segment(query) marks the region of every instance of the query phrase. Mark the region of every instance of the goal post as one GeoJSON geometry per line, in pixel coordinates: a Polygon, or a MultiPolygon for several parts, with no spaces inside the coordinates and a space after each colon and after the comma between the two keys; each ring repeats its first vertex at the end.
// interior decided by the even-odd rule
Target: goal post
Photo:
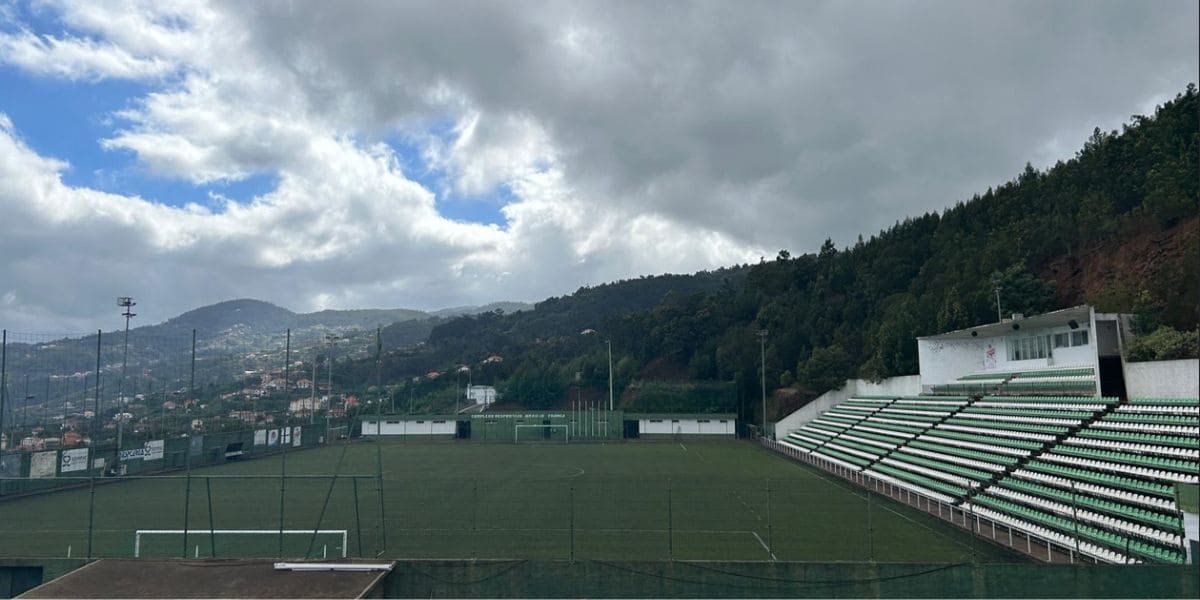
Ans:
{"type": "Polygon", "coordinates": [[[332,535],[340,538],[341,557],[346,559],[348,548],[348,529],[320,529],[316,530],[290,529],[281,530],[277,529],[200,529],[140,529],[135,531],[134,550],[134,558],[141,557],[144,536],[163,536],[178,535],[199,536],[251,536],[258,535],[262,536],[297,535],[309,536],[318,535],[332,535]]]}
{"type": "Polygon", "coordinates": [[[570,442],[570,433],[569,426],[565,424],[517,424],[514,430],[514,443],[518,443],[522,441],[552,441],[558,439],[554,437],[553,432],[560,429],[562,433],[561,441],[565,442],[570,442]],[[528,437],[522,438],[521,434],[522,430],[537,430],[541,432],[537,437],[533,438],[528,437]]]}

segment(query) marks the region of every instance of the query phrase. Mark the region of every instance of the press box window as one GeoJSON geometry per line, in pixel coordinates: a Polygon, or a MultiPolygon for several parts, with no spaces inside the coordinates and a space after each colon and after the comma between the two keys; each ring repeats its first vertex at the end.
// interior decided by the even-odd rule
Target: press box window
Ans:
{"type": "Polygon", "coordinates": [[[1008,345],[1008,360],[1013,361],[1040,359],[1047,358],[1049,353],[1047,336],[1029,336],[1018,338],[1010,338],[1008,345]]]}

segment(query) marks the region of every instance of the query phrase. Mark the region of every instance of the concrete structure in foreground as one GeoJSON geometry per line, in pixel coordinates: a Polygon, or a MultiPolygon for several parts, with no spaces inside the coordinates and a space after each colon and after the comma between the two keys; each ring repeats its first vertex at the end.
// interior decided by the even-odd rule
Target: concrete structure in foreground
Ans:
{"type": "Polygon", "coordinates": [[[20,598],[358,598],[382,596],[381,584],[394,567],[393,561],[308,561],[301,563],[278,563],[268,560],[181,560],[101,559],[21,594],[20,598]]]}

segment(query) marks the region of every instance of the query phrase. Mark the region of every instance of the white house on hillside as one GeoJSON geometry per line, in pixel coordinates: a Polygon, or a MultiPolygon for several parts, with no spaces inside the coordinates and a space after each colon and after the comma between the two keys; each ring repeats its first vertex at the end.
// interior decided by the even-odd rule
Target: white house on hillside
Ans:
{"type": "Polygon", "coordinates": [[[492,386],[476,385],[472,385],[467,387],[467,399],[478,405],[488,405],[494,403],[497,398],[497,394],[496,389],[492,386]]]}

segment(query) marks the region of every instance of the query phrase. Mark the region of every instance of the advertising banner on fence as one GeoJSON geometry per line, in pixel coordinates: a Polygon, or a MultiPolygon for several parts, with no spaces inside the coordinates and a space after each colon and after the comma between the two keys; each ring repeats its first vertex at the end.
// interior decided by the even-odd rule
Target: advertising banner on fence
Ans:
{"type": "Polygon", "coordinates": [[[55,477],[58,458],[58,451],[46,451],[32,454],[31,459],[30,478],[50,478],[55,477]]]}
{"type": "Polygon", "coordinates": [[[60,468],[60,473],[83,471],[88,469],[89,448],[78,448],[76,449],[63,450],[61,453],[60,468]]]}
{"type": "Polygon", "coordinates": [[[277,429],[272,429],[267,431],[267,438],[268,436],[267,445],[270,447],[278,446],[279,444],[280,431],[277,429]]]}
{"type": "Polygon", "coordinates": [[[284,427],[279,430],[280,434],[280,439],[281,445],[287,446],[291,444],[291,427],[284,427]]]}
{"type": "Polygon", "coordinates": [[[259,446],[266,445],[267,441],[267,432],[265,429],[255,430],[254,437],[254,445],[259,446]]]}
{"type": "Polygon", "coordinates": [[[165,444],[165,440],[150,440],[152,441],[147,441],[145,447],[147,451],[145,458],[145,460],[161,460],[164,458],[165,444]]]}
{"type": "Polygon", "coordinates": [[[196,457],[203,455],[204,439],[203,435],[198,435],[191,438],[189,444],[189,456],[196,457]]]}
{"type": "Polygon", "coordinates": [[[153,460],[161,460],[164,455],[164,440],[152,440],[144,443],[143,447],[123,450],[119,451],[119,460],[123,461],[136,460],[142,460],[146,461],[153,460]]]}
{"type": "Polygon", "coordinates": [[[17,454],[10,454],[0,458],[0,477],[11,478],[21,477],[21,455],[17,454]]]}
{"type": "Polygon", "coordinates": [[[106,464],[106,459],[103,457],[98,457],[93,460],[93,469],[103,469],[106,464]]]}
{"type": "Polygon", "coordinates": [[[293,447],[297,447],[301,446],[301,427],[296,425],[293,429],[292,437],[291,439],[293,447]]]}

